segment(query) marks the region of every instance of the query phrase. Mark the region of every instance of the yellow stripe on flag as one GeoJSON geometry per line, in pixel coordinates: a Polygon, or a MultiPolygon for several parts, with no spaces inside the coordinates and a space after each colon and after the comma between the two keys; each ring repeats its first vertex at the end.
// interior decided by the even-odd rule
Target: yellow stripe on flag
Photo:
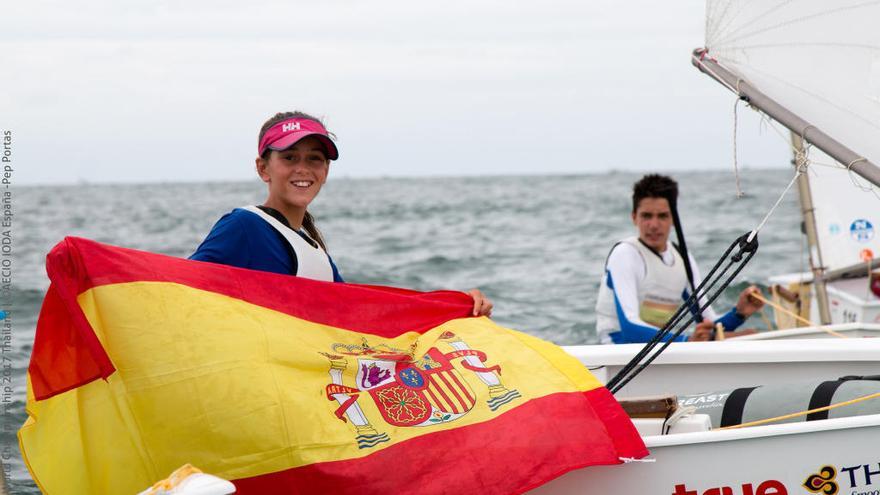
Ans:
{"type": "MultiPolygon", "coordinates": [[[[423,334],[411,332],[389,339],[315,323],[216,293],[167,282],[129,282],[95,287],[79,295],[78,302],[117,371],[105,382],[100,380],[30,405],[33,420],[48,426],[37,431],[29,424],[20,431],[23,449],[32,453],[52,435],[67,439],[52,452],[41,451],[26,459],[32,468],[59,458],[59,448],[71,461],[60,478],[82,476],[81,464],[91,471],[110,465],[131,467],[123,473],[110,471],[95,477],[103,486],[92,486],[93,492],[136,492],[185,463],[194,463],[205,471],[233,480],[315,463],[358,458],[429,432],[423,427],[396,427],[384,422],[377,405],[366,391],[356,401],[377,432],[388,434],[389,441],[368,449],[358,449],[356,427],[333,416],[340,403],[328,399],[325,390],[330,383],[331,358],[342,345],[354,350],[365,345],[410,351],[418,358],[434,347],[446,354],[457,350],[442,336],[451,332],[471,349],[487,354],[486,366],[501,365],[500,381],[521,396],[495,412],[489,408],[490,390],[477,374],[456,364],[457,372],[477,398],[472,410],[453,422],[431,425],[430,433],[485,422],[533,399],[553,393],[585,391],[602,386],[582,365],[559,348],[522,333],[501,328],[484,318],[451,320],[423,334]],[[62,433],[84,420],[89,422],[90,436],[77,437],[62,433]],[[80,419],[76,410],[88,407],[90,414],[80,419]],[[150,457],[146,452],[162,452],[161,457],[150,457]]],[[[345,386],[357,387],[358,357],[342,356],[347,365],[342,375],[345,386]]],[[[450,396],[455,388],[444,382],[440,387],[450,396]]],[[[50,493],[65,493],[57,487],[46,487],[50,493]]]]}

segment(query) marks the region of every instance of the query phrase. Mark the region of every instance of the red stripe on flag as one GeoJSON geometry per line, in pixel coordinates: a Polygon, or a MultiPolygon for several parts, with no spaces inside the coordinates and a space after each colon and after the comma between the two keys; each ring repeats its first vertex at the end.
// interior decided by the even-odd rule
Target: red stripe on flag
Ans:
{"type": "Polygon", "coordinates": [[[394,288],[322,282],[301,278],[173,257],[107,245],[76,237],[66,237],[47,256],[47,272],[56,293],[50,291],[44,304],[54,308],[50,315],[44,311],[39,321],[29,368],[36,400],[41,400],[110,375],[115,369],[76,301],[78,295],[91,288],[110,284],[132,282],[169,282],[228,296],[305,320],[361,333],[391,338],[410,331],[422,333],[452,319],[469,317],[473,302],[468,294],[452,291],[420,292],[394,288]]]}
{"type": "Polygon", "coordinates": [[[444,383],[449,391],[453,394],[458,404],[461,405],[461,412],[467,411],[469,409],[467,403],[462,399],[457,390],[450,382],[445,375],[450,374],[450,372],[441,372],[437,374],[444,383]]]}
{"type": "Polygon", "coordinates": [[[47,391],[62,393],[99,378],[106,378],[116,370],[75,301],[75,295],[71,306],[71,297],[63,294],[64,288],[51,284],[42,303],[35,334],[31,360],[28,371],[36,399],[39,400],[49,395],[47,391]]]}
{"type": "Polygon", "coordinates": [[[393,338],[408,331],[425,332],[448,320],[469,316],[473,306],[473,299],[465,293],[454,291],[421,292],[396,288],[326,282],[191,260],[107,245],[76,237],[66,237],[47,255],[47,270],[52,281],[59,279],[76,288],[75,295],[96,286],[118,283],[141,281],[171,282],[226,295],[314,322],[357,332],[393,338]]]}
{"type": "Polygon", "coordinates": [[[471,394],[469,388],[466,384],[462,384],[458,377],[455,373],[450,373],[451,377],[454,381],[460,390],[464,393],[467,400],[466,408],[470,408],[476,403],[476,399],[471,394]]]}
{"type": "Polygon", "coordinates": [[[609,431],[597,414],[614,410],[625,415],[612,396],[603,388],[584,393],[559,393],[532,400],[488,422],[423,435],[375,452],[363,458],[321,463],[234,481],[239,495],[306,494],[322,493],[345,494],[421,492],[426,493],[480,493],[484,495],[523,493],[572,470],[592,465],[619,464],[619,457],[641,458],[648,453],[632,424],[615,423],[609,431]]]}
{"type": "MultiPolygon", "coordinates": [[[[603,386],[586,393],[597,415],[602,419],[617,450],[621,452],[644,451],[644,455],[647,455],[647,451],[631,420],[610,392],[603,386]]],[[[625,458],[631,456],[620,454],[625,458]]],[[[634,458],[641,458],[637,454],[634,458]]]]}
{"type": "Polygon", "coordinates": [[[438,398],[433,391],[434,386],[429,386],[425,388],[425,392],[427,396],[429,401],[436,409],[441,411],[445,411],[440,400],[438,398]]]}
{"type": "Polygon", "coordinates": [[[431,388],[436,391],[439,395],[441,399],[446,405],[442,410],[446,412],[459,413],[463,412],[458,409],[456,405],[452,400],[445,392],[436,380],[436,375],[440,373],[436,373],[431,375],[430,379],[433,383],[427,388],[431,388]]]}

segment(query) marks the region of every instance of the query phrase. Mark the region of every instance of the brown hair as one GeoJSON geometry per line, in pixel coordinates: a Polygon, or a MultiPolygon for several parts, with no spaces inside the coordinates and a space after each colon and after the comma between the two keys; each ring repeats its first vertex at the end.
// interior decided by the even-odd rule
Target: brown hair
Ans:
{"type": "MultiPolygon", "coordinates": [[[[293,118],[299,118],[311,120],[319,123],[323,126],[323,122],[318,118],[306,113],[299,111],[281,112],[277,113],[263,124],[258,135],[258,145],[269,128],[282,121],[293,118]]],[[[326,252],[327,250],[323,237],[315,223],[314,218],[307,210],[304,215],[302,227],[310,237],[316,241],[326,252]]],[[[261,157],[267,160],[271,150],[267,148],[261,157]]],[[[328,130],[328,134],[332,135],[328,130]]],[[[325,159],[327,154],[325,151],[325,159]]]]}
{"type": "Polygon", "coordinates": [[[675,180],[667,176],[656,174],[647,174],[634,184],[632,197],[633,213],[635,213],[641,200],[647,198],[660,198],[667,199],[671,208],[675,208],[678,194],[678,186],[675,180]]]}

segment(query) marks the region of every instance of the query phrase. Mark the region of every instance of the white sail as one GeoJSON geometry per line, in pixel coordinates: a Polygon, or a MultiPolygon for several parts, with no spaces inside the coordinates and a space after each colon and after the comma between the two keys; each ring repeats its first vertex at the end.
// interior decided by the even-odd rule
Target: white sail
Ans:
{"type": "Polygon", "coordinates": [[[706,41],[707,54],[768,96],[856,152],[875,163],[880,163],[880,21],[880,1],[850,0],[707,0],[706,41]]]}
{"type": "Polygon", "coordinates": [[[811,163],[809,177],[814,209],[818,242],[825,268],[831,270],[847,267],[875,258],[880,258],[880,200],[867,187],[867,183],[842,167],[834,168],[828,165],[836,163],[833,159],[814,147],[810,152],[811,163]]]}
{"type": "MultiPolygon", "coordinates": [[[[880,1],[816,0],[759,1],[755,0],[708,0],[705,44],[709,56],[784,107],[870,161],[880,164],[880,28],[880,1]]],[[[846,164],[840,164],[813,147],[811,154],[810,180],[816,219],[819,246],[826,269],[842,268],[864,261],[865,256],[880,257],[880,237],[876,234],[880,225],[880,200],[871,192],[865,192],[855,185],[846,164]]]]}

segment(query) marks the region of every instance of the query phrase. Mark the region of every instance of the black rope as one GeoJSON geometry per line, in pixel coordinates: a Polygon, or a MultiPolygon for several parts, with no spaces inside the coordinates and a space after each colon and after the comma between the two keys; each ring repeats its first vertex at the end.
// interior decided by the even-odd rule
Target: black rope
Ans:
{"type": "MultiPolygon", "coordinates": [[[[652,355],[642,364],[641,364],[619,383],[612,392],[615,393],[645,369],[649,365],[672,343],[674,338],[678,336],[688,327],[686,323],[674,333],[672,338],[664,342],[663,346],[652,355]]],[[[743,262],[735,271],[709,299],[706,304],[699,308],[701,312],[707,308],[723,291],[732,281],[745,265],[743,262]]],[[[747,263],[753,254],[749,254],[745,261],[747,263]]]]}
{"type": "MultiPolygon", "coordinates": [[[[676,235],[678,241],[680,253],[683,259],[684,266],[692,295],[696,292],[693,270],[685,241],[685,237],[679,215],[677,205],[677,200],[675,196],[671,195],[666,199],[669,203],[676,235]]],[[[699,324],[701,320],[700,312],[693,315],[695,324],[699,324]]]]}
{"type": "Polygon", "coordinates": [[[612,392],[616,392],[662,353],[674,339],[687,329],[688,324],[685,318],[691,306],[697,305],[698,311],[702,312],[716,299],[748,262],[754,254],[757,247],[757,238],[748,243],[748,234],[740,237],[729,247],[691,297],[681,305],[673,316],[664,326],[616,376],[606,385],[612,392]],[[718,289],[710,296],[705,296],[720,282],[735,263],[739,265],[731,275],[726,278],[718,289]],[[639,364],[666,337],[668,338],[660,349],[643,364],[639,364]],[[726,265],[719,272],[719,267],[726,261],[726,265]],[[706,302],[700,306],[699,302],[706,297],[706,302]],[[738,251],[731,255],[733,249],[739,247],[738,251]],[[747,253],[747,258],[742,257],[747,253]]]}
{"type": "Polygon", "coordinates": [[[700,314],[714,302],[748,263],[757,251],[758,245],[757,234],[750,241],[751,232],[741,236],[730,245],[706,277],[686,301],[681,305],[667,322],[645,346],[605,385],[614,394],[648,366],[679,336],[688,328],[689,321],[685,318],[694,306],[700,314]],[[664,344],[652,354],[662,340],[664,344]],[[734,272],[728,274],[732,267],[734,272]]]}
{"type": "MultiPolygon", "coordinates": [[[[642,359],[665,337],[679,324],[688,310],[704,293],[703,288],[712,286],[709,284],[717,272],[719,266],[730,254],[739,240],[727,248],[720,260],[712,269],[697,289],[685,303],[681,305],[667,322],[627,365],[606,385],[609,389],[615,384],[615,380],[629,372],[642,359]]],[[[678,337],[682,330],[671,336],[671,338],[678,337]]],[[[730,264],[721,272],[725,274],[730,264]]]]}

